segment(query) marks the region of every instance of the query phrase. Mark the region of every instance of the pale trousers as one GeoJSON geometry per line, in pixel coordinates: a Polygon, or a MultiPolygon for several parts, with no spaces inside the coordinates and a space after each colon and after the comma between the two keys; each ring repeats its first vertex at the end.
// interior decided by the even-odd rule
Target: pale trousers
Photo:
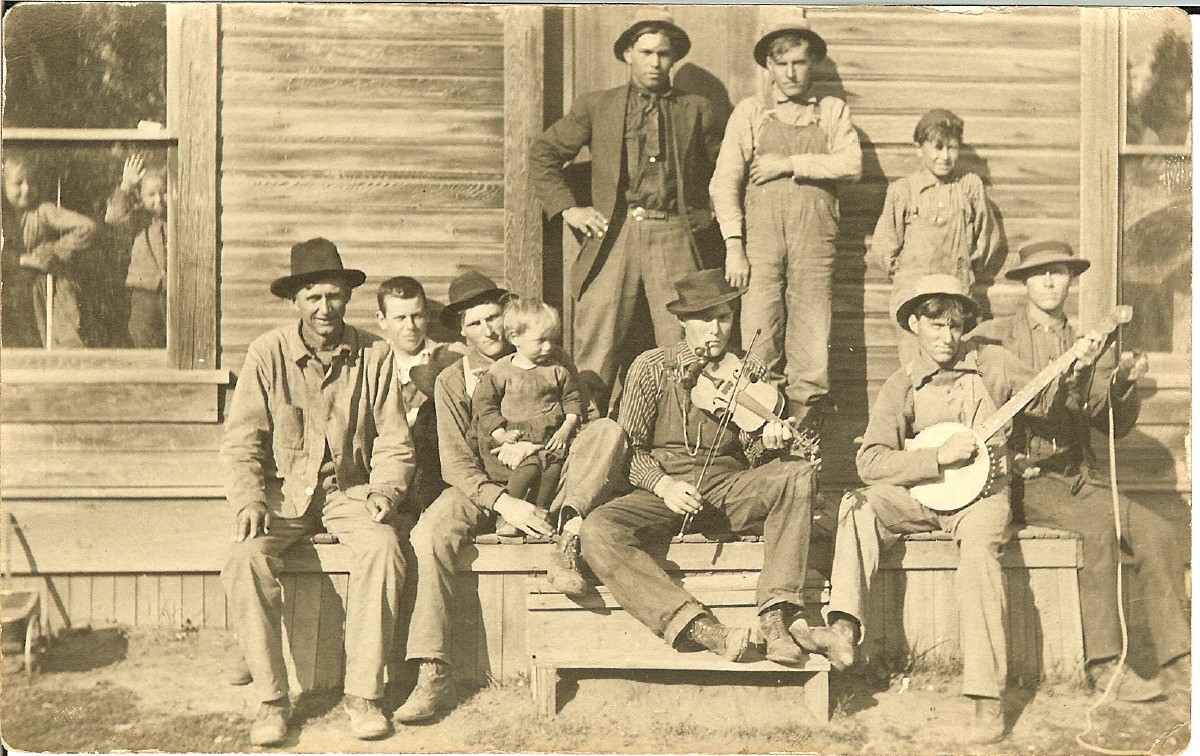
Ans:
{"type": "MultiPolygon", "coordinates": [[[[411,543],[416,559],[417,574],[415,604],[410,622],[406,658],[411,659],[434,659],[449,663],[456,564],[464,549],[473,548],[474,535],[494,529],[494,513],[478,507],[456,488],[451,487],[442,492],[421,516],[411,533],[411,543]]],[[[620,491],[616,485],[617,478],[628,481],[627,452],[628,446],[623,429],[612,420],[598,419],[585,425],[570,445],[553,511],[565,505],[583,514],[620,491]]]]}
{"type": "Polygon", "coordinates": [[[281,554],[293,543],[318,531],[320,524],[351,550],[351,562],[345,620],[346,667],[344,693],[373,700],[383,697],[386,664],[390,661],[406,566],[396,531],[391,525],[373,522],[364,501],[349,498],[341,491],[331,493],[317,517],[316,503],[300,518],[271,517],[270,533],[233,544],[221,573],[242,652],[253,679],[256,695],[263,701],[273,701],[288,694],[288,681],[283,652],[281,626],[282,592],[277,573],[282,564],[281,554]]]}
{"type": "Polygon", "coordinates": [[[662,220],[649,219],[639,220],[629,217],[624,219],[610,250],[599,271],[581,295],[574,309],[574,361],[580,373],[591,371],[600,377],[608,389],[612,390],[618,372],[637,356],[627,347],[632,335],[645,326],[633,322],[639,295],[644,292],[652,320],[656,346],[669,347],[679,341],[682,331],[678,320],[665,306],[677,298],[674,281],[697,269],[683,220],[678,217],[662,220]]]}
{"type": "Polygon", "coordinates": [[[834,549],[830,602],[825,611],[827,616],[840,612],[856,619],[865,635],[866,601],[883,552],[898,542],[903,534],[946,530],[960,548],[954,584],[958,609],[959,633],[963,663],[963,693],[970,696],[998,698],[1004,689],[1007,673],[1006,637],[1004,623],[1006,604],[1000,554],[1009,537],[1010,508],[1007,492],[989,496],[954,512],[937,512],[920,505],[904,487],[878,484],[846,494],[841,503],[834,549]]]}

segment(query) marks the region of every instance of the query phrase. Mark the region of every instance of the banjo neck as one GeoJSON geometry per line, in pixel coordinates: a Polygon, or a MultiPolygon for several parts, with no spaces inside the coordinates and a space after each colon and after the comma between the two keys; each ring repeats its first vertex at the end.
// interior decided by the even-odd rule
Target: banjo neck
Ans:
{"type": "MultiPolygon", "coordinates": [[[[980,425],[977,430],[981,439],[988,439],[1016,417],[1037,395],[1057,377],[1067,370],[1076,359],[1072,348],[1069,349],[1050,363],[1033,378],[1027,385],[1017,392],[1003,405],[980,425]]],[[[1092,332],[1106,337],[1120,325],[1129,322],[1132,316],[1132,306],[1120,305],[1099,322],[1092,332]]]]}

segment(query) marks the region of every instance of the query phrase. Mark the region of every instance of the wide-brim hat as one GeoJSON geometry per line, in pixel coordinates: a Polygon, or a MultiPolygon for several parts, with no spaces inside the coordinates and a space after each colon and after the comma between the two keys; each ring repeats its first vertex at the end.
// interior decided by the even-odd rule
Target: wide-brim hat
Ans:
{"type": "Polygon", "coordinates": [[[352,289],[363,284],[367,275],[361,270],[344,268],[341,258],[336,246],[329,240],[317,237],[292,246],[290,260],[291,274],[275,279],[269,287],[273,295],[285,299],[292,299],[299,290],[315,282],[331,277],[340,278],[352,289]]]}
{"type": "Polygon", "coordinates": [[[490,300],[500,300],[509,293],[497,286],[493,280],[473,269],[456,277],[451,283],[449,289],[449,301],[441,310],[438,317],[443,325],[458,332],[459,328],[458,318],[460,313],[472,307],[490,300]]]}
{"type": "Polygon", "coordinates": [[[1078,275],[1090,268],[1090,261],[1077,257],[1072,247],[1064,242],[1058,241],[1040,241],[1027,244],[1019,249],[1019,264],[1006,272],[1006,277],[1013,280],[1024,280],[1039,268],[1053,264],[1065,264],[1073,275],[1078,275]]]}
{"type": "Polygon", "coordinates": [[[443,370],[461,361],[464,357],[462,353],[448,349],[440,348],[435,350],[430,362],[416,365],[411,368],[410,373],[411,380],[418,390],[427,397],[433,398],[436,379],[443,370]]]}
{"type": "Polygon", "coordinates": [[[620,61],[624,62],[624,53],[636,40],[645,29],[650,26],[663,26],[671,40],[673,57],[676,62],[685,57],[690,50],[691,44],[690,39],[686,32],[674,23],[673,16],[664,9],[643,12],[638,16],[637,20],[618,36],[613,47],[615,57],[620,61]]]}
{"type": "Polygon", "coordinates": [[[760,38],[755,45],[753,52],[754,60],[762,67],[766,68],[768,53],[771,45],[777,38],[789,34],[795,34],[807,42],[811,61],[816,62],[822,60],[826,57],[827,49],[826,43],[822,37],[810,29],[806,18],[794,16],[790,18],[780,19],[766,25],[760,38]]]}
{"type": "Polygon", "coordinates": [[[962,283],[957,277],[949,274],[929,274],[917,280],[910,288],[905,299],[896,309],[895,318],[903,329],[911,332],[908,322],[910,315],[924,300],[932,296],[947,296],[958,300],[967,310],[972,317],[978,315],[979,305],[968,296],[962,283]]]}
{"type": "Polygon", "coordinates": [[[667,304],[666,309],[677,316],[701,312],[717,305],[729,302],[746,294],[747,288],[735,288],[727,282],[723,269],[708,269],[690,273],[674,282],[677,295],[677,299],[667,304]]]}

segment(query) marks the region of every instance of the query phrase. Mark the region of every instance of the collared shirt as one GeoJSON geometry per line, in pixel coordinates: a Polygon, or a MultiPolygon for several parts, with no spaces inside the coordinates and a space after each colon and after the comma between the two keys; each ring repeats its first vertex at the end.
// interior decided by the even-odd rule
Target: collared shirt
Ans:
{"type": "Polygon", "coordinates": [[[443,480],[461,492],[479,508],[490,511],[504,488],[490,480],[484,470],[472,421],[472,397],[481,377],[494,361],[472,349],[462,360],[443,370],[435,381],[435,400],[440,456],[443,480]]]}
{"type": "Polygon", "coordinates": [[[709,187],[713,206],[724,238],[744,237],[744,218],[743,203],[748,175],[759,133],[768,118],[775,118],[787,124],[801,126],[817,122],[825,134],[829,147],[829,154],[799,154],[790,156],[794,180],[802,181],[823,180],[856,181],[862,176],[862,153],[858,135],[845,102],[835,97],[806,98],[798,103],[789,100],[774,86],[769,105],[760,97],[745,98],[736,106],[727,123],[723,141],[709,187]]]}
{"type": "MultiPolygon", "coordinates": [[[[986,419],[988,405],[999,408],[1034,375],[1017,357],[999,346],[970,344],[963,345],[958,356],[950,365],[940,366],[923,352],[908,366],[897,371],[884,384],[871,408],[868,424],[856,461],[860,478],[868,485],[888,484],[908,487],[938,479],[937,448],[904,449],[905,442],[927,427],[940,422],[952,421],[974,426],[986,419]],[[969,384],[978,383],[980,379],[988,397],[979,396],[969,384]],[[930,401],[916,402],[917,392],[928,392],[930,401]]],[[[1007,429],[998,434],[1006,438],[993,440],[1002,445],[1009,433],[1007,429]]]]}
{"type": "MultiPolygon", "coordinates": [[[[629,480],[633,486],[652,492],[654,488],[666,474],[660,464],[649,452],[653,446],[660,402],[669,381],[678,381],[681,373],[699,360],[686,342],[680,342],[668,361],[668,351],[660,348],[648,350],[635,359],[628,371],[619,414],[619,422],[628,435],[632,449],[629,480]]],[[[747,459],[753,467],[761,461],[765,451],[759,435],[740,430],[739,437],[747,459]]],[[[751,356],[745,360],[752,374],[762,377],[768,374],[767,367],[751,356]]]]}
{"type": "Polygon", "coordinates": [[[380,493],[396,504],[402,500],[413,473],[413,450],[394,373],[395,365],[389,350],[371,350],[372,338],[347,325],[340,341],[324,365],[304,342],[299,322],[264,333],[252,342],[229,408],[220,450],[221,462],[228,472],[227,497],[235,513],[252,504],[262,504],[279,517],[303,516],[319,490],[329,491],[332,484],[352,498],[365,499],[369,493],[380,493]]]}
{"type": "Polygon", "coordinates": [[[974,173],[954,173],[946,180],[940,180],[925,167],[888,185],[883,209],[872,237],[870,255],[879,267],[891,277],[904,272],[917,277],[928,273],[950,273],[969,285],[974,279],[974,272],[983,269],[998,251],[1001,239],[982,180],[974,173]]]}
{"type": "Polygon", "coordinates": [[[410,425],[415,422],[417,414],[422,406],[428,398],[418,390],[411,380],[411,369],[416,366],[429,363],[437,349],[444,347],[445,345],[427,338],[416,354],[409,354],[393,349],[396,366],[396,373],[406,410],[406,417],[410,425]]]}
{"type": "Polygon", "coordinates": [[[677,213],[678,205],[675,168],[668,136],[667,116],[675,95],[670,89],[664,93],[652,93],[630,86],[626,104],[625,131],[626,168],[628,179],[625,196],[628,206],[677,213]]]}

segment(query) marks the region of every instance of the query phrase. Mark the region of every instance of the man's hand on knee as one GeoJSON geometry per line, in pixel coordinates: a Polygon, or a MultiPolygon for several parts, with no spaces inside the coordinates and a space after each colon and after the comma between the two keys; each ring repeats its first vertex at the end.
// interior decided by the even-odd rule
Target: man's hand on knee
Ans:
{"type": "Polygon", "coordinates": [[[368,512],[371,516],[373,521],[377,523],[382,522],[392,513],[394,506],[390,499],[385,495],[378,493],[369,494],[365,503],[368,512]]]}
{"type": "Polygon", "coordinates": [[[245,506],[237,513],[232,541],[241,542],[248,538],[254,538],[260,535],[265,535],[269,532],[270,522],[270,514],[264,504],[253,504],[245,506]]]}
{"type": "Polygon", "coordinates": [[[653,493],[661,498],[668,507],[676,513],[684,516],[698,512],[702,508],[703,502],[702,495],[698,488],[686,481],[665,476],[655,485],[653,493]]]}
{"type": "Polygon", "coordinates": [[[554,529],[549,520],[546,512],[528,501],[516,498],[508,494],[501,494],[494,504],[495,511],[509,523],[529,535],[547,537],[553,534],[554,529]]]}

